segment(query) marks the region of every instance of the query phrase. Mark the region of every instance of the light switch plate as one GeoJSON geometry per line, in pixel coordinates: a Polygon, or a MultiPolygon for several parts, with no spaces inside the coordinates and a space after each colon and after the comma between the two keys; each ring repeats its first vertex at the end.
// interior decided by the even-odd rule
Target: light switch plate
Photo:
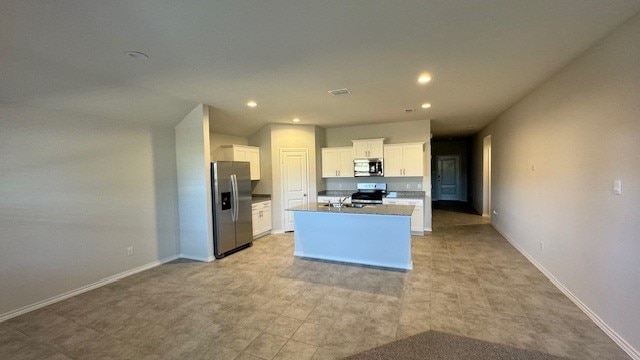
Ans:
{"type": "Polygon", "coordinates": [[[622,195],[622,184],[621,180],[614,180],[613,186],[613,190],[614,194],[618,195],[622,195]]]}

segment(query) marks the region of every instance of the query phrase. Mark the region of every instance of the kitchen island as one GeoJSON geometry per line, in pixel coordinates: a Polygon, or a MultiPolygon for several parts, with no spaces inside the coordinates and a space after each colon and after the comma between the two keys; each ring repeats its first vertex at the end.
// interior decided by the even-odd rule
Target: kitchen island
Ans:
{"type": "Polygon", "coordinates": [[[368,205],[362,208],[325,206],[327,204],[311,203],[286,210],[294,212],[294,256],[354,263],[408,270],[412,268],[411,253],[411,226],[410,221],[414,206],[408,205],[368,205]]]}

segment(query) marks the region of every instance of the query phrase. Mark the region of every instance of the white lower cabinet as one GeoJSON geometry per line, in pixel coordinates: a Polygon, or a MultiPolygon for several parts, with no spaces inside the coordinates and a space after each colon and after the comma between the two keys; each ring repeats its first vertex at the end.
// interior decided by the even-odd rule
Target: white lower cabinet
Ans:
{"type": "Polygon", "coordinates": [[[414,205],[414,210],[411,217],[411,230],[412,234],[417,235],[424,235],[424,201],[421,199],[396,199],[398,198],[391,199],[387,198],[383,198],[383,204],[396,205],[414,205]]]}
{"type": "Polygon", "coordinates": [[[271,201],[267,200],[262,202],[252,204],[252,219],[253,235],[254,239],[264,235],[269,234],[272,228],[271,201]]]}

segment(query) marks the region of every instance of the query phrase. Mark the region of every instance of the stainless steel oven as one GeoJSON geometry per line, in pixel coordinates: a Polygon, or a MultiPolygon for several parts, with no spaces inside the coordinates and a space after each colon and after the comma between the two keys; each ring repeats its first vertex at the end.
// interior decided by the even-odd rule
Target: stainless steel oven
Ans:
{"type": "Polygon", "coordinates": [[[387,183],[358,183],[357,188],[358,192],[352,194],[351,199],[353,207],[362,207],[368,205],[375,205],[383,203],[382,198],[387,192],[387,183]]]}
{"type": "Polygon", "coordinates": [[[379,158],[366,158],[362,159],[354,159],[354,176],[357,177],[376,177],[374,176],[383,177],[383,159],[379,158]]]}

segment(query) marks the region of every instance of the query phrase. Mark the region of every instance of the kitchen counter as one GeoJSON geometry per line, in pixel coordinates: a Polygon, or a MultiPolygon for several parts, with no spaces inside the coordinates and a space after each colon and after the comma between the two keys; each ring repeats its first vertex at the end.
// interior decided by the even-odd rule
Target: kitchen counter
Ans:
{"type": "Polygon", "coordinates": [[[308,205],[294,207],[286,210],[293,212],[294,222],[294,256],[302,257],[329,260],[406,270],[412,269],[411,252],[411,215],[415,206],[409,205],[369,205],[362,208],[345,207],[339,208],[324,206],[315,202],[308,205]]]}
{"type": "Polygon", "coordinates": [[[269,194],[252,194],[252,204],[258,203],[271,200],[271,195],[269,194]]]}
{"type": "Polygon", "coordinates": [[[409,205],[367,205],[361,208],[351,207],[352,206],[344,207],[340,207],[326,206],[323,204],[312,202],[307,205],[302,205],[292,208],[286,210],[289,211],[300,211],[311,212],[334,213],[348,214],[371,215],[403,216],[411,216],[415,206],[409,205]]]}
{"type": "Polygon", "coordinates": [[[425,197],[425,192],[423,191],[389,191],[387,195],[384,197],[388,198],[407,199],[424,199],[425,197]]]}

